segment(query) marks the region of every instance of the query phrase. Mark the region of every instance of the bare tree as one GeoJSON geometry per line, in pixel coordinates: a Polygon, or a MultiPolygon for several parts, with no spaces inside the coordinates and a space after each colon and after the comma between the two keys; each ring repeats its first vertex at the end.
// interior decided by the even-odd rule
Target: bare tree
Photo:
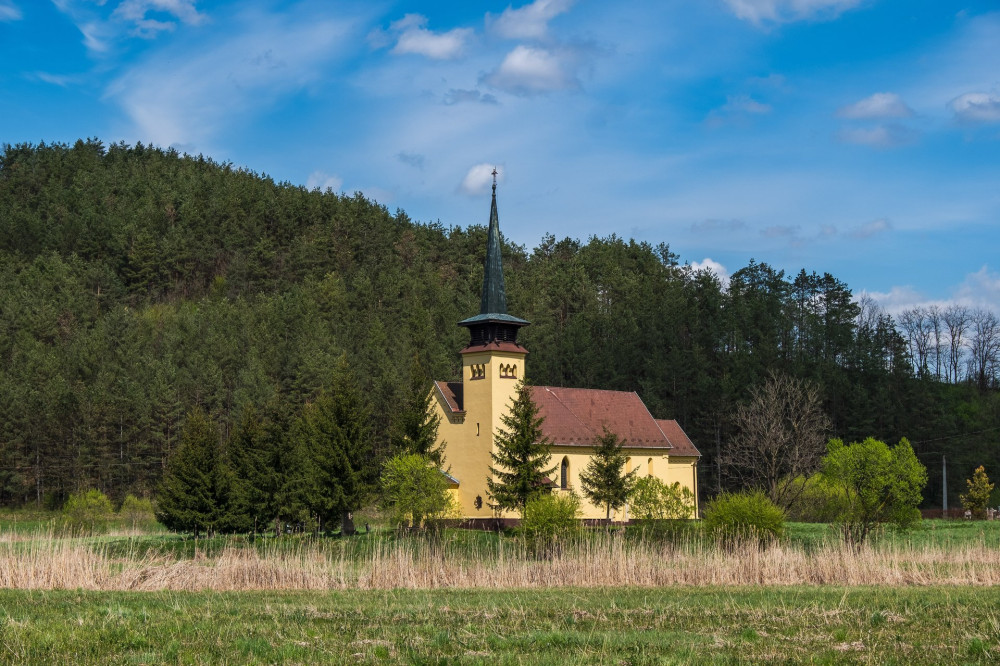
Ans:
{"type": "Polygon", "coordinates": [[[943,326],[943,311],[936,305],[932,305],[926,309],[925,313],[926,317],[926,323],[925,328],[927,329],[930,343],[929,358],[933,363],[933,374],[940,381],[942,374],[942,356],[943,346],[942,342],[943,326]]]}
{"type": "Polygon", "coordinates": [[[946,378],[953,383],[958,383],[961,378],[960,374],[963,363],[965,340],[965,336],[970,320],[970,314],[967,307],[959,305],[952,305],[944,311],[943,318],[947,328],[948,344],[948,364],[946,378]]]}
{"type": "Polygon", "coordinates": [[[763,488],[777,505],[788,508],[802,490],[803,485],[787,482],[815,471],[825,451],[826,434],[830,427],[830,420],[824,412],[818,387],[809,381],[783,375],[772,373],[763,385],[753,388],[749,403],[739,406],[733,417],[738,432],[722,455],[722,462],[730,475],[736,477],[746,486],[763,488]]]}
{"type": "Polygon", "coordinates": [[[931,341],[931,336],[926,311],[918,306],[900,313],[899,324],[906,335],[909,343],[911,355],[918,374],[926,373],[929,369],[927,364],[931,341]]]}
{"type": "Polygon", "coordinates": [[[969,375],[976,383],[979,388],[984,391],[996,384],[997,379],[998,361],[1000,361],[1000,321],[995,314],[989,311],[977,309],[971,314],[971,334],[968,344],[970,354],[969,363],[969,375]]]}

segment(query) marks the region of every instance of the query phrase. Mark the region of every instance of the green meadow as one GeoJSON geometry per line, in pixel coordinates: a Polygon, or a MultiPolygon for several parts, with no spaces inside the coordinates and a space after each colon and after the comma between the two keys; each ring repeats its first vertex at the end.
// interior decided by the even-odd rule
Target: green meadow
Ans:
{"type": "Polygon", "coordinates": [[[151,664],[156,663],[268,664],[273,663],[549,664],[779,663],[783,662],[944,664],[987,663],[1000,658],[1000,589],[960,587],[809,587],[745,588],[603,589],[562,588],[508,591],[479,590],[183,593],[164,592],[0,591],[0,638],[3,663],[151,664]]]}

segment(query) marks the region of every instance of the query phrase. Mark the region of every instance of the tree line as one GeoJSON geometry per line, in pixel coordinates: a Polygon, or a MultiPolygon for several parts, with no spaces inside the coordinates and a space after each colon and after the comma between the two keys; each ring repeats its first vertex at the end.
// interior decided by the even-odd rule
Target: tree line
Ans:
{"type": "MultiPolygon", "coordinates": [[[[362,197],[310,190],[207,159],[151,147],[86,141],[68,144],[5,146],[0,161],[0,504],[60,504],[71,492],[97,487],[118,500],[130,493],[148,497],[160,487],[168,461],[183,443],[185,419],[197,411],[216,429],[220,451],[239,445],[248,415],[267,413],[294,421],[334,389],[340,359],[346,359],[366,412],[366,457],[374,469],[393,452],[395,434],[414,426],[411,406],[433,379],[457,378],[466,332],[454,324],[478,308],[485,226],[446,227],[436,222],[418,223],[362,197]]],[[[989,469],[1000,463],[997,346],[988,313],[938,311],[895,318],[830,274],[786,273],[756,260],[734,272],[726,286],[713,274],[684,266],[670,248],[611,236],[584,241],[548,235],[533,249],[504,245],[509,311],[533,322],[522,334],[533,384],[636,390],[657,417],[678,419],[703,454],[700,487],[711,493],[740,483],[723,472],[725,456],[738,442],[737,413],[773,371],[814,383],[830,426],[827,435],[850,441],[908,439],[930,473],[925,503],[939,505],[942,482],[936,460],[947,454],[953,503],[963,480],[981,463],[989,469]]]]}

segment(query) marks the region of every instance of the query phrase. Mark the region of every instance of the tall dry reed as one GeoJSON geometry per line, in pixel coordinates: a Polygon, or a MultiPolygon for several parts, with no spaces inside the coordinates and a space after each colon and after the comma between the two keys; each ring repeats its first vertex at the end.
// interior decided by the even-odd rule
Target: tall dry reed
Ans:
{"type": "Polygon", "coordinates": [[[0,542],[0,587],[41,589],[76,588],[103,590],[304,590],[426,588],[531,588],[565,586],[607,586],[812,585],[1000,585],[1000,551],[983,545],[943,546],[887,546],[856,549],[833,543],[812,549],[776,544],[761,548],[754,542],[725,547],[694,540],[677,544],[627,540],[600,533],[570,543],[542,558],[519,541],[510,540],[479,547],[430,542],[419,539],[374,541],[352,554],[319,542],[302,542],[297,545],[229,546],[216,556],[183,557],[129,553],[112,555],[107,547],[79,539],[55,538],[52,534],[21,542],[0,542]]]}

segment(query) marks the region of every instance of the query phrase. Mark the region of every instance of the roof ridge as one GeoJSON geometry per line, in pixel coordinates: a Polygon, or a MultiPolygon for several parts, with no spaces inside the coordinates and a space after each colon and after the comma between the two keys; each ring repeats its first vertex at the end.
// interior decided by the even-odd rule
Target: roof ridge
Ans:
{"type": "Polygon", "coordinates": [[[591,434],[593,438],[598,437],[582,418],[572,409],[553,391],[550,389],[557,388],[563,388],[561,387],[554,387],[544,386],[543,388],[551,394],[564,408],[569,413],[573,416],[587,432],[591,434]]]}
{"type": "Polygon", "coordinates": [[[651,413],[636,391],[630,392],[633,393],[642,405],[657,429],[659,431],[670,448],[674,448],[674,447],[668,436],[664,433],[657,420],[651,413]]]}

